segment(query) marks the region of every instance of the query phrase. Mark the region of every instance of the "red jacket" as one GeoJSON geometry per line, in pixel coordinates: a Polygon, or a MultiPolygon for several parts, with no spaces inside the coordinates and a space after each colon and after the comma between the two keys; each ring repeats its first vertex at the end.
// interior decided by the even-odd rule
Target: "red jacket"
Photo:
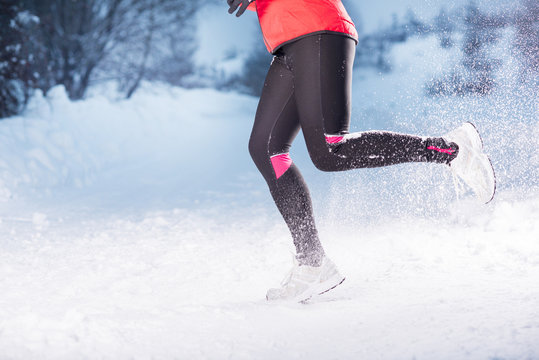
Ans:
{"type": "Polygon", "coordinates": [[[303,36],[315,33],[338,33],[353,38],[357,43],[358,38],[358,34],[351,19],[340,0],[257,0],[250,4],[249,9],[257,12],[259,20],[266,46],[271,53],[274,53],[278,48],[286,43],[297,39],[303,36]]]}

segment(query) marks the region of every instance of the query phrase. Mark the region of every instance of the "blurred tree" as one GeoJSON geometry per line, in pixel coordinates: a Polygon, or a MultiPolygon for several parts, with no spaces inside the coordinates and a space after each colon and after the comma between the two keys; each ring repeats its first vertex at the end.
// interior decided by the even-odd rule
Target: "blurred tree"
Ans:
{"type": "MultiPolygon", "coordinates": [[[[103,79],[108,79],[112,78],[118,80],[121,90],[125,91],[126,96],[130,97],[140,85],[143,80],[160,81],[176,85],[189,85],[184,79],[193,73],[194,69],[192,58],[196,49],[195,36],[196,31],[195,14],[200,8],[200,4],[196,2],[183,0],[130,0],[132,5],[130,9],[124,16],[120,25],[117,30],[116,45],[98,69],[99,77],[103,79]]],[[[205,6],[217,0],[205,1],[205,6]]]]}
{"type": "Polygon", "coordinates": [[[403,42],[406,41],[409,34],[406,24],[402,23],[399,19],[396,13],[392,13],[392,22],[389,28],[385,32],[385,38],[389,41],[393,43],[403,42]]]}
{"type": "Polygon", "coordinates": [[[355,25],[356,29],[360,35],[364,32],[363,25],[363,21],[361,13],[359,9],[359,5],[358,5],[356,0],[342,0],[342,2],[355,25]]]}
{"type": "Polygon", "coordinates": [[[431,30],[430,25],[424,22],[419,19],[414,11],[410,9],[408,9],[405,17],[403,25],[406,31],[408,37],[418,35],[420,36],[424,35],[428,35],[431,30]]]}
{"type": "Polygon", "coordinates": [[[539,70],[539,1],[535,0],[521,0],[521,7],[520,11],[516,12],[515,19],[515,25],[516,29],[515,38],[515,46],[520,54],[520,58],[523,64],[523,75],[531,75],[536,77],[539,70]]]}
{"type": "Polygon", "coordinates": [[[39,26],[30,38],[30,43],[25,45],[34,49],[34,56],[31,66],[39,75],[39,81],[35,85],[46,93],[52,86],[63,83],[71,99],[81,99],[89,85],[92,73],[110,48],[116,27],[122,11],[121,5],[125,4],[126,0],[23,0],[18,1],[24,9],[36,15],[40,20],[39,26]]]}
{"type": "Polygon", "coordinates": [[[29,51],[29,47],[25,46],[28,42],[28,34],[39,22],[38,18],[26,11],[21,11],[19,5],[19,1],[11,0],[0,0],[0,118],[17,114],[26,103],[37,80],[37,74],[32,71],[31,63],[33,59],[33,54],[29,51]]]}
{"type": "MultiPolygon", "coordinates": [[[[438,79],[434,79],[427,83],[425,88],[428,95],[437,96],[478,94],[482,96],[490,94],[495,85],[494,73],[501,63],[499,59],[493,59],[490,52],[492,45],[499,40],[498,29],[506,25],[506,19],[502,16],[483,13],[474,2],[470,1],[467,5],[462,20],[464,29],[462,49],[462,60],[460,65],[438,79]]],[[[442,30],[446,22],[439,16],[438,24],[442,30]]]]}
{"type": "Polygon", "coordinates": [[[463,49],[463,59],[462,63],[468,71],[468,81],[465,87],[468,92],[483,95],[490,93],[494,86],[494,71],[500,64],[500,60],[491,59],[489,52],[490,47],[499,40],[498,30],[503,24],[497,16],[493,15],[488,15],[482,12],[474,2],[469,2],[466,8],[466,13],[463,20],[465,27],[463,49]]]}
{"type": "Polygon", "coordinates": [[[445,8],[446,7],[442,7],[438,15],[435,17],[433,29],[437,36],[440,42],[440,46],[443,48],[451,48],[454,44],[452,36],[455,29],[455,25],[449,16],[445,8]]]}
{"type": "MultiPolygon", "coordinates": [[[[181,85],[181,79],[192,71],[191,57],[194,50],[193,36],[195,31],[194,14],[201,5],[197,2],[182,0],[2,0],[2,20],[4,24],[16,23],[17,14],[27,14],[38,20],[33,28],[1,26],[4,33],[2,51],[16,51],[31,55],[24,67],[28,73],[16,73],[18,79],[46,93],[52,87],[58,84],[64,84],[70,99],[82,99],[93,80],[117,80],[129,98],[144,79],[164,81],[181,85]],[[25,40],[19,42],[16,37],[25,40]]],[[[205,4],[218,0],[209,0],[205,4]]]]}
{"type": "Polygon", "coordinates": [[[272,60],[272,55],[267,50],[262,39],[257,38],[253,47],[253,51],[251,51],[245,62],[244,70],[239,81],[239,90],[258,97],[261,93],[263,88],[266,75],[272,60]]]}
{"type": "Polygon", "coordinates": [[[398,15],[393,13],[391,25],[368,34],[360,34],[360,37],[356,52],[356,59],[355,66],[360,67],[371,67],[382,73],[390,72],[392,67],[391,64],[390,53],[393,46],[397,43],[406,42],[410,37],[419,36],[426,36],[432,31],[431,26],[419,20],[412,10],[408,10],[403,20],[399,19],[398,15]]]}

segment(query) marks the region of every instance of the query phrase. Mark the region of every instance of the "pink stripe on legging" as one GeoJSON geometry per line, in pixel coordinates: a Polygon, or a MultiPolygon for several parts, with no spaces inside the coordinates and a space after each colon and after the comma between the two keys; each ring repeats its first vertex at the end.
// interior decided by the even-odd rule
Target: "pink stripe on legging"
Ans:
{"type": "Polygon", "coordinates": [[[453,152],[456,150],[451,148],[447,149],[442,149],[434,146],[430,146],[426,148],[429,150],[433,150],[437,151],[441,153],[445,153],[451,155],[453,155],[453,152]]]}
{"type": "Polygon", "coordinates": [[[279,154],[271,156],[270,159],[277,179],[279,179],[288,169],[291,165],[292,164],[292,160],[289,155],[289,153],[285,153],[283,154],[279,154]]]}
{"type": "Polygon", "coordinates": [[[329,144],[335,144],[341,142],[344,138],[344,136],[340,135],[325,135],[326,142],[329,144]]]}

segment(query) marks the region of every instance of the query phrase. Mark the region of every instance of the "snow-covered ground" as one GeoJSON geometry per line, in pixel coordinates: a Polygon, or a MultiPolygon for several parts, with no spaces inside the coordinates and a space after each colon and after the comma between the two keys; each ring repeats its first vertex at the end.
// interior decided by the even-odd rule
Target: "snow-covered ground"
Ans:
{"type": "Polygon", "coordinates": [[[24,116],[0,121],[0,359],[226,359],[539,359],[539,159],[536,152],[539,136],[537,99],[533,93],[515,93],[508,61],[497,91],[491,98],[421,98],[421,83],[451,65],[448,54],[433,51],[435,39],[422,39],[394,48],[394,56],[400,60],[393,73],[382,77],[358,71],[355,78],[353,130],[380,128],[426,134],[442,134],[465,120],[473,120],[479,127],[498,174],[499,192],[494,202],[482,207],[467,197],[457,201],[447,168],[420,163],[335,174],[323,174],[313,168],[299,137],[291,154],[310,185],[323,244],[347,279],[340,287],[306,304],[268,304],[264,298],[267,287],[277,286],[291,264],[292,241],[248,155],[247,142],[257,99],[209,90],[186,90],[148,84],[130,100],[113,100],[110,89],[98,89],[85,101],[70,103],[62,88],[55,88],[47,98],[36,96],[24,116]]]}
{"type": "Polygon", "coordinates": [[[225,206],[208,210],[179,209],[149,212],[138,217],[119,214],[98,218],[65,213],[33,214],[30,219],[2,222],[0,320],[0,353],[7,359],[65,359],[88,358],[125,359],[224,359],[283,359],[539,359],[539,244],[539,196],[535,194],[521,201],[505,192],[487,209],[464,205],[450,210],[445,218],[437,220],[415,217],[384,220],[343,228],[323,222],[322,233],[328,251],[347,278],[343,285],[308,304],[268,304],[263,297],[268,286],[276,286],[290,265],[288,234],[273,213],[256,207],[241,209],[225,206]]]}

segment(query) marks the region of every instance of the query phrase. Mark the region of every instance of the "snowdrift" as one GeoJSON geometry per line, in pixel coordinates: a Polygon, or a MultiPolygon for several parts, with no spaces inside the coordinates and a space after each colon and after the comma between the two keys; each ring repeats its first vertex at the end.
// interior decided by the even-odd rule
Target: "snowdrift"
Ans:
{"type": "MultiPolygon", "coordinates": [[[[164,172],[168,169],[183,174],[182,182],[177,184],[179,192],[189,183],[206,181],[227,168],[226,162],[230,159],[249,160],[244,151],[249,133],[250,112],[256,105],[255,99],[235,94],[225,94],[210,90],[185,90],[178,88],[153,86],[138,93],[130,100],[119,100],[109,93],[107,97],[97,94],[84,101],[70,102],[62,86],[51,89],[47,97],[37,94],[32,100],[24,116],[11,118],[0,122],[0,198],[4,202],[11,198],[31,194],[35,196],[50,195],[53,189],[68,188],[84,188],[95,183],[99,176],[117,168],[159,164],[164,172]]],[[[231,160],[228,167],[232,173],[237,172],[231,160]]]]}

